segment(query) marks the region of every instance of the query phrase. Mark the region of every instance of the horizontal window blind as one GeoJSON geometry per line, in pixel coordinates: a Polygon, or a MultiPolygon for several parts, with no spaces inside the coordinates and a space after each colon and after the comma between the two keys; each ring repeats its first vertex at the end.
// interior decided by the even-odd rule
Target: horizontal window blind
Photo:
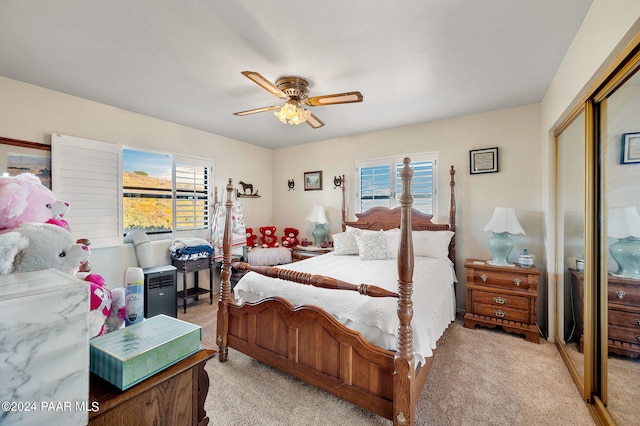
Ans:
{"type": "Polygon", "coordinates": [[[212,169],[210,161],[187,157],[178,156],[174,156],[174,203],[175,225],[175,230],[184,230],[205,229],[209,227],[210,219],[210,203],[211,191],[212,169]]]}

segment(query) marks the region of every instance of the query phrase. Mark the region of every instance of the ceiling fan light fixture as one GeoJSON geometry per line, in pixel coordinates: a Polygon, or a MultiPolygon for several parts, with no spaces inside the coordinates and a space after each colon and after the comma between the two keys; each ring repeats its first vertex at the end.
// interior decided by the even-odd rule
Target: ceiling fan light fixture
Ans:
{"type": "Polygon", "coordinates": [[[298,102],[294,100],[291,100],[286,103],[278,110],[273,113],[282,123],[286,124],[297,125],[303,123],[311,116],[311,112],[299,106],[298,102]]]}

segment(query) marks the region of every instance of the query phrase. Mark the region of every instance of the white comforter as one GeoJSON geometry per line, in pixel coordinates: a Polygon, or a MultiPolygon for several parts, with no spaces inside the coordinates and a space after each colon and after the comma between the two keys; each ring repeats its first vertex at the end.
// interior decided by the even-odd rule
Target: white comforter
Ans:
{"type": "MultiPolygon", "coordinates": [[[[328,312],[346,326],[360,332],[366,340],[375,345],[390,350],[396,350],[397,329],[399,322],[397,315],[397,298],[375,298],[361,295],[356,292],[343,290],[328,290],[267,277],[251,272],[244,276],[234,288],[235,295],[239,303],[250,302],[273,296],[282,296],[294,305],[315,305],[328,312]]],[[[454,283],[456,279],[452,262],[448,259],[436,259],[425,257],[415,257],[413,285],[413,321],[414,350],[418,361],[432,355],[432,350],[448,325],[455,319],[455,302],[454,283]]],[[[393,259],[364,261],[357,256],[340,256],[330,253],[280,267],[285,269],[329,276],[355,284],[365,283],[375,285],[397,292],[397,260],[393,259]]]]}

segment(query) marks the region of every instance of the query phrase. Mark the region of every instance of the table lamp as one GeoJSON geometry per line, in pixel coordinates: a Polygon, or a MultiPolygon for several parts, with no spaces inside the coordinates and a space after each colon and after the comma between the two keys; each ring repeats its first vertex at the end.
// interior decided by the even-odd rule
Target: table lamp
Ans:
{"type": "Polygon", "coordinates": [[[514,244],[508,234],[521,234],[526,235],[518,220],[514,208],[496,207],[490,220],[483,229],[485,231],[491,231],[493,234],[489,241],[489,248],[493,256],[492,260],[487,263],[498,266],[508,266],[513,265],[508,262],[508,257],[513,248],[514,244]]]}
{"type": "Polygon", "coordinates": [[[311,211],[305,219],[305,220],[310,222],[315,223],[315,228],[312,233],[316,247],[320,247],[321,243],[326,239],[327,231],[324,226],[328,222],[324,206],[318,205],[314,205],[311,211]]]}
{"type": "Polygon", "coordinates": [[[619,208],[609,208],[607,222],[608,237],[619,240],[609,247],[609,252],[619,267],[614,275],[625,278],[640,279],[640,217],[635,207],[623,207],[619,208]]]}

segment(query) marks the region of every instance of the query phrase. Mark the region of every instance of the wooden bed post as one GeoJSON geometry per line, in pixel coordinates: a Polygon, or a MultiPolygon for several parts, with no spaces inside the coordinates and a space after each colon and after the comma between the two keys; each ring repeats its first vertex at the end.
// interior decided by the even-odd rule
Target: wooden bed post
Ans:
{"type": "Polygon", "coordinates": [[[346,229],[347,214],[346,197],[346,193],[345,195],[346,187],[345,176],[343,173],[342,178],[342,183],[341,187],[342,191],[342,204],[341,208],[342,224],[342,231],[344,232],[346,229]]]}
{"type": "Polygon", "coordinates": [[[228,358],[228,351],[227,340],[229,321],[229,315],[228,306],[230,302],[230,292],[231,286],[230,282],[231,270],[231,259],[232,255],[231,248],[231,211],[233,204],[232,193],[233,195],[233,187],[232,180],[230,177],[226,186],[227,192],[225,223],[223,242],[223,261],[221,271],[221,291],[218,306],[217,329],[217,342],[219,349],[219,361],[224,363],[228,358]]]}
{"type": "MultiPolygon", "coordinates": [[[[455,190],[455,170],[453,165],[451,164],[449,174],[450,172],[450,195],[449,218],[449,229],[455,233],[456,229],[456,213],[455,190]]],[[[455,243],[456,239],[454,233],[454,237],[451,240],[449,250],[449,259],[453,262],[455,268],[455,243]]]]}
{"type": "Polygon", "coordinates": [[[399,321],[397,343],[397,351],[394,358],[393,391],[394,396],[393,405],[393,419],[394,425],[415,425],[415,409],[419,395],[414,387],[415,373],[413,342],[413,333],[411,322],[413,315],[413,304],[412,300],[414,259],[412,237],[411,212],[413,200],[411,193],[411,180],[414,173],[410,166],[411,158],[405,157],[403,161],[404,165],[400,174],[402,181],[402,193],[400,199],[402,220],[401,221],[401,235],[398,256],[398,291],[399,297],[397,310],[399,321]]]}

